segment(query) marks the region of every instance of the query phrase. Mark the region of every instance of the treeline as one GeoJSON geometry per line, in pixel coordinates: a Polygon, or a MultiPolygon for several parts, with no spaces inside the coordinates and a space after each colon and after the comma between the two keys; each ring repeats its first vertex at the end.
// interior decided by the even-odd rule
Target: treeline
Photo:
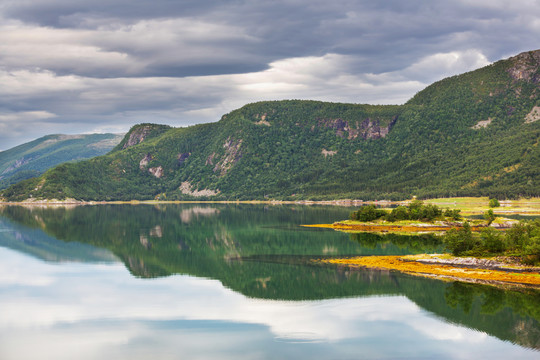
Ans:
{"type": "Polygon", "coordinates": [[[502,255],[520,257],[524,263],[531,264],[540,264],[540,218],[533,221],[521,221],[509,229],[503,232],[490,227],[483,229],[478,233],[472,232],[469,223],[465,222],[462,228],[449,230],[443,237],[443,241],[447,249],[457,256],[479,256],[502,255]]]}
{"type": "Polygon", "coordinates": [[[365,222],[377,220],[384,220],[392,222],[403,220],[419,220],[431,222],[437,219],[444,219],[449,218],[453,220],[461,220],[460,210],[456,209],[453,210],[449,209],[444,210],[433,204],[425,204],[421,201],[417,200],[413,200],[408,206],[399,206],[389,211],[375,207],[374,205],[368,205],[360,207],[359,209],[350,213],[350,220],[365,222]]]}

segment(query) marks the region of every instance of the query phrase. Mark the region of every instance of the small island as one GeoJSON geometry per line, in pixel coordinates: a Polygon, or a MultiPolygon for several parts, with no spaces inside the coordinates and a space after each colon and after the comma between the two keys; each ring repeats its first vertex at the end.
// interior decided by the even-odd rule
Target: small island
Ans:
{"type": "Polygon", "coordinates": [[[401,205],[391,210],[386,210],[370,205],[364,206],[351,213],[349,220],[341,221],[328,225],[310,225],[316,227],[327,227],[351,233],[360,232],[368,232],[414,234],[430,232],[439,233],[448,254],[429,254],[398,256],[367,256],[351,258],[329,259],[320,260],[321,262],[353,267],[365,267],[399,271],[415,275],[462,281],[533,286],[540,286],[540,219],[532,220],[516,220],[499,217],[493,212],[492,207],[498,207],[498,202],[490,201],[490,207],[484,214],[483,219],[468,219],[463,217],[458,209],[448,209],[444,210],[433,204],[425,204],[418,200],[413,200],[406,206],[401,205]]]}
{"type": "Polygon", "coordinates": [[[480,231],[488,227],[499,229],[509,229],[520,221],[496,216],[492,209],[485,211],[483,219],[468,219],[463,217],[459,209],[443,209],[433,204],[425,204],[421,201],[415,199],[406,206],[400,205],[390,210],[378,208],[374,205],[361,206],[357,211],[351,212],[349,220],[338,221],[332,224],[305,225],[309,227],[324,227],[344,231],[362,231],[388,233],[386,232],[409,234],[414,233],[437,232],[445,232],[451,229],[459,229],[466,225],[473,231],[480,231]]]}

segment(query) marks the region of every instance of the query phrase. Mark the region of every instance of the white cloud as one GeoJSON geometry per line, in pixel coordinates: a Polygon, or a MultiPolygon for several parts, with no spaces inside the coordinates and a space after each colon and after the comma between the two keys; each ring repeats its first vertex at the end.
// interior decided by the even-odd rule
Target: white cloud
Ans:
{"type": "Polygon", "coordinates": [[[232,78],[238,94],[236,98],[257,100],[272,99],[309,99],[342,102],[388,104],[397,104],[405,102],[411,94],[421,89],[425,85],[416,81],[408,80],[399,74],[358,74],[354,72],[355,62],[355,57],[336,54],[328,54],[318,57],[295,58],[282,60],[271,63],[269,69],[258,73],[233,75],[232,78]]]}
{"type": "Polygon", "coordinates": [[[21,112],[14,112],[4,113],[0,112],[0,122],[13,122],[31,120],[37,120],[51,118],[56,116],[56,115],[46,111],[25,111],[21,112]]]}
{"type": "Polygon", "coordinates": [[[50,28],[27,25],[16,22],[0,27],[0,60],[3,67],[13,69],[40,69],[69,70],[76,73],[102,70],[108,73],[123,70],[129,73],[129,68],[140,69],[141,65],[137,65],[127,54],[116,51],[106,51],[95,44],[92,40],[101,36],[109,36],[105,31],[101,33],[87,30],[59,29],[50,28]]]}
{"type": "MultiPolygon", "coordinates": [[[[65,76],[58,76],[51,71],[43,70],[38,70],[32,71],[28,70],[6,71],[0,70],[0,81],[3,85],[0,89],[0,95],[5,98],[12,99],[27,100],[33,97],[50,97],[54,94],[62,95],[66,92],[70,92],[84,89],[86,86],[82,78],[73,75],[65,76]]],[[[54,100],[58,102],[64,101],[61,97],[54,100]]]]}
{"type": "Polygon", "coordinates": [[[0,137],[17,137],[28,133],[29,129],[33,127],[34,131],[47,126],[46,120],[55,118],[57,116],[50,112],[42,110],[36,111],[20,111],[22,112],[4,111],[0,111],[0,133],[4,135],[0,137]]]}
{"type": "Polygon", "coordinates": [[[457,51],[446,53],[438,53],[424,57],[420,61],[413,64],[404,70],[397,73],[410,79],[423,79],[427,82],[431,82],[439,79],[473,70],[486,66],[490,64],[485,55],[478,50],[474,49],[463,51],[457,51]]]}
{"type": "Polygon", "coordinates": [[[142,75],[149,71],[158,71],[158,67],[171,68],[186,66],[216,65],[236,62],[240,56],[245,61],[258,58],[242,50],[246,43],[256,43],[258,39],[244,33],[242,29],[233,25],[210,23],[201,20],[177,18],[178,19],[161,19],[141,20],[133,23],[101,26],[95,29],[56,28],[25,24],[18,21],[9,21],[0,27],[0,66],[9,69],[47,69],[57,73],[66,73],[95,77],[112,77],[142,75]]]}

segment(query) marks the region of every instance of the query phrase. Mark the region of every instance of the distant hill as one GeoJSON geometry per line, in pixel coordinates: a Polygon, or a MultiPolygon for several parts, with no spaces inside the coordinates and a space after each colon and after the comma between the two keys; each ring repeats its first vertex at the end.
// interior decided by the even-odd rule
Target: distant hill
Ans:
{"type": "Polygon", "coordinates": [[[477,70],[436,82],[417,94],[404,105],[362,105],[293,100],[261,102],[247,105],[224,116],[218,122],[183,128],[171,128],[161,125],[144,124],[133,127],[115,150],[104,156],[73,164],[60,165],[39,178],[20,183],[2,192],[1,196],[11,201],[33,198],[97,200],[165,199],[229,199],[330,199],[345,198],[368,199],[404,199],[415,195],[421,198],[447,196],[491,196],[501,198],[540,195],[540,50],[523,53],[477,70]]]}
{"type": "Polygon", "coordinates": [[[19,181],[40,175],[50,168],[62,163],[70,161],[78,161],[105,154],[115,147],[122,139],[123,135],[113,134],[87,134],[83,135],[49,135],[4,151],[0,152],[0,190],[19,181]]]}

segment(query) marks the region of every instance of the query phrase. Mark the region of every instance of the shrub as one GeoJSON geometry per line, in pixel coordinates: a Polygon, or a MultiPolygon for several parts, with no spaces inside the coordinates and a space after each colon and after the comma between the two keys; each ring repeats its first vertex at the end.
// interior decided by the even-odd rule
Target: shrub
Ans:
{"type": "Polygon", "coordinates": [[[495,220],[496,216],[493,211],[494,210],[490,209],[484,213],[484,217],[488,222],[488,226],[495,220]]]}
{"type": "Polygon", "coordinates": [[[356,220],[364,222],[372,221],[378,219],[387,215],[387,212],[381,209],[376,208],[374,205],[366,205],[368,206],[363,206],[355,212],[351,213],[350,218],[352,220],[356,220]]]}
{"type": "Polygon", "coordinates": [[[481,234],[481,238],[482,244],[485,250],[490,253],[498,253],[506,251],[506,245],[504,241],[503,237],[499,231],[489,227],[482,230],[481,234]]]}
{"type": "Polygon", "coordinates": [[[468,251],[472,250],[477,244],[473,236],[469,223],[465,222],[462,228],[458,229],[450,229],[446,234],[443,240],[447,249],[451,251],[453,255],[458,256],[463,254],[468,251]]]}
{"type": "Polygon", "coordinates": [[[500,207],[500,203],[499,202],[496,198],[493,198],[489,200],[489,207],[493,208],[496,207],[500,207]]]}
{"type": "Polygon", "coordinates": [[[519,251],[519,252],[523,251],[525,246],[529,241],[529,235],[530,225],[525,223],[521,222],[516,224],[506,231],[506,239],[509,249],[515,251],[519,251]]]}
{"type": "Polygon", "coordinates": [[[452,218],[454,220],[460,220],[462,217],[460,213],[462,211],[458,209],[451,210],[448,208],[447,208],[444,213],[444,216],[452,218]]]}
{"type": "Polygon", "coordinates": [[[408,220],[409,218],[409,214],[406,207],[402,206],[397,206],[399,207],[394,208],[391,212],[387,217],[387,220],[391,221],[402,220],[408,220]]]}

